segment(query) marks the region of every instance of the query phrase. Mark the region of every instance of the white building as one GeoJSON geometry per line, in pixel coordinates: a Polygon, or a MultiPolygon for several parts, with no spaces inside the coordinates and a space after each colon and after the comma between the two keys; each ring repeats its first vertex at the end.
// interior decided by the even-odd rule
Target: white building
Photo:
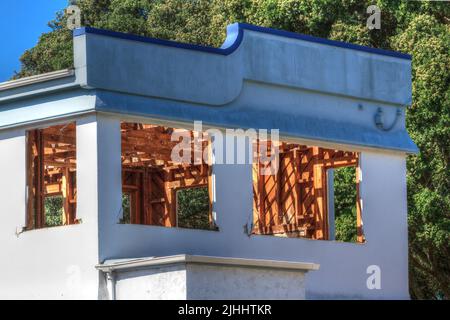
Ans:
{"type": "MultiPolygon", "coordinates": [[[[243,24],[229,26],[227,39],[221,48],[211,48],[140,37],[89,28],[74,30],[74,68],[0,84],[0,298],[101,299],[292,298],[359,298],[408,299],[408,254],[405,156],[417,149],[405,130],[405,107],[411,103],[411,58],[403,54],[243,24]],[[234,147],[208,148],[212,136],[216,142],[227,129],[279,129],[280,141],[276,173],[272,175],[257,174],[266,164],[257,160],[239,164],[221,163],[220,159],[230,157],[234,147]],[[336,241],[333,171],[341,167],[355,167],[355,227],[358,231],[355,242],[336,241]],[[178,141],[169,141],[173,133],[194,137],[194,121],[202,121],[203,131],[209,131],[199,141],[211,163],[179,164],[169,156],[178,141]],[[189,200],[194,193],[199,201],[193,207],[189,200]]],[[[265,139],[261,136],[251,145],[256,146],[265,139]]]]}

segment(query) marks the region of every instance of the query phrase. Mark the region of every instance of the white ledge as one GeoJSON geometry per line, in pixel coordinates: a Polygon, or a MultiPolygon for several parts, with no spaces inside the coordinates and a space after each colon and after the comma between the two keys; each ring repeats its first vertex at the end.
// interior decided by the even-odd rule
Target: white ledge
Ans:
{"type": "Polygon", "coordinates": [[[72,69],[65,69],[52,72],[37,75],[18,79],[4,82],[0,82],[0,91],[16,88],[29,85],[58,79],[66,77],[73,76],[75,71],[72,69]]]}
{"type": "Polygon", "coordinates": [[[108,260],[103,263],[96,266],[96,269],[104,272],[108,272],[146,267],[157,267],[165,265],[178,264],[201,264],[210,265],[231,266],[240,267],[263,268],[278,269],[304,271],[318,270],[321,265],[313,263],[269,260],[255,259],[234,258],[222,257],[206,256],[190,255],[173,255],[175,256],[156,257],[152,257],[133,259],[108,260]]]}

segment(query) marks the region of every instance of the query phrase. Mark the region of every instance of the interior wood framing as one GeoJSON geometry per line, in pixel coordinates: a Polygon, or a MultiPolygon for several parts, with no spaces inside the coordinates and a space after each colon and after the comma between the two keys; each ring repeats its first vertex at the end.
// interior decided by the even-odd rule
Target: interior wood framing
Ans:
{"type": "MultiPolygon", "coordinates": [[[[270,165],[269,161],[261,161],[259,141],[255,141],[254,148],[256,154],[253,166],[253,207],[254,233],[259,234],[292,237],[300,237],[329,240],[329,227],[327,203],[327,176],[326,171],[330,169],[351,166],[356,168],[357,178],[355,183],[357,190],[357,242],[364,242],[362,226],[361,209],[359,194],[359,154],[357,153],[289,143],[281,143],[279,147],[278,170],[274,175],[263,175],[261,170],[270,165]]],[[[267,148],[270,157],[270,142],[267,148]]]]}
{"type": "Polygon", "coordinates": [[[74,122],[68,124],[52,126],[44,129],[38,129],[27,131],[27,229],[42,228],[46,226],[46,222],[44,202],[47,197],[62,196],[63,200],[63,212],[62,221],[63,225],[73,224],[77,222],[76,217],[77,188],[76,187],[76,126],[74,122]]]}
{"type": "Polygon", "coordinates": [[[209,220],[212,228],[214,227],[212,217],[211,168],[208,164],[203,162],[198,152],[200,150],[209,150],[209,137],[205,134],[196,137],[192,131],[147,124],[129,123],[123,122],[121,126],[122,162],[122,190],[124,194],[129,194],[131,200],[130,211],[130,222],[134,224],[140,224],[177,227],[177,209],[176,192],[181,188],[208,187],[209,193],[209,220]],[[190,152],[191,161],[187,163],[175,163],[171,158],[172,150],[180,141],[170,141],[173,131],[180,131],[191,136],[192,142],[190,148],[184,152],[190,152]],[[195,138],[198,142],[197,146],[194,142],[195,138]]]}

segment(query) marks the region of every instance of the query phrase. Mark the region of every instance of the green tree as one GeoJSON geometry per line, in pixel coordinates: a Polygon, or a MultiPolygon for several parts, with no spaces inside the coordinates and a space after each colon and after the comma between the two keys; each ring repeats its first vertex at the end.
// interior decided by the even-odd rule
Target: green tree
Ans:
{"type": "Polygon", "coordinates": [[[122,196],[122,218],[120,222],[124,224],[130,224],[131,222],[131,195],[128,193],[123,193],[122,196]]]}
{"type": "MultiPolygon", "coordinates": [[[[450,206],[449,192],[450,186],[450,138],[449,41],[450,5],[445,2],[430,2],[385,0],[212,0],[78,0],[82,12],[84,25],[192,43],[219,46],[224,39],[226,25],[233,22],[244,22],[381,48],[399,50],[413,55],[413,103],[407,114],[407,128],[420,149],[419,155],[408,157],[408,198],[409,212],[411,293],[413,298],[450,298],[450,261],[449,256],[450,228],[449,224],[450,206]],[[365,26],[367,17],[366,8],[373,3],[381,8],[382,30],[368,30],[365,26]]],[[[21,56],[22,68],[14,77],[21,77],[73,66],[71,32],[65,29],[65,16],[61,12],[50,24],[52,31],[41,36],[37,45],[21,56]]]]}
{"type": "Polygon", "coordinates": [[[356,177],[356,167],[343,167],[334,170],[334,194],[335,216],[335,237],[337,241],[356,242],[357,238],[357,219],[356,204],[357,200],[356,177]]]}
{"type": "Polygon", "coordinates": [[[405,29],[393,38],[393,47],[413,54],[413,104],[408,111],[407,124],[409,131],[421,151],[418,155],[410,158],[408,162],[408,189],[410,246],[411,292],[417,298],[442,297],[450,298],[450,169],[449,165],[450,157],[450,26],[439,22],[438,18],[428,13],[412,17],[405,29]]]}
{"type": "Polygon", "coordinates": [[[176,192],[177,204],[177,225],[184,228],[207,229],[213,229],[209,217],[210,201],[207,187],[197,187],[193,188],[189,188],[181,189],[176,192]]]}
{"type": "Polygon", "coordinates": [[[59,226],[63,224],[63,211],[64,213],[63,204],[63,200],[64,200],[62,196],[53,196],[51,197],[46,197],[44,201],[45,217],[45,224],[48,228],[49,227],[59,226]]]}

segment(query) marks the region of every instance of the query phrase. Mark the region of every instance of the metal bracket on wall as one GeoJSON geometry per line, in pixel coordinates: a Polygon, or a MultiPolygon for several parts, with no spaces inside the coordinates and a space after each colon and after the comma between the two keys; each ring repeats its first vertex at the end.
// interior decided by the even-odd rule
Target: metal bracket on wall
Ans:
{"type": "Polygon", "coordinates": [[[386,127],[384,123],[383,116],[383,111],[381,107],[379,107],[374,117],[374,121],[377,128],[384,131],[390,131],[396,124],[402,113],[400,108],[397,108],[396,114],[395,118],[393,122],[390,126],[386,127]]]}
{"type": "Polygon", "coordinates": [[[251,237],[253,233],[253,222],[249,222],[243,226],[244,230],[244,233],[249,237],[251,237]]]}

